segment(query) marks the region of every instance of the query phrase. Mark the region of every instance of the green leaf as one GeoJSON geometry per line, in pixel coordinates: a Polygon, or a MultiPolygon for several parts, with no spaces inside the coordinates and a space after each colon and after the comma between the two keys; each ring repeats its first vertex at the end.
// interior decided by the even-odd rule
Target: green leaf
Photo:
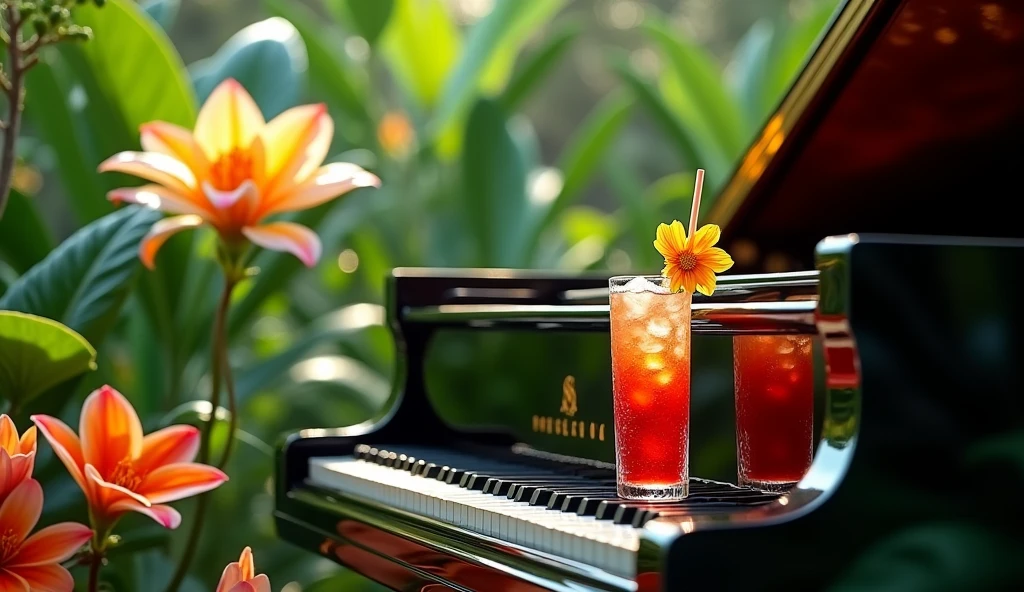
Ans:
{"type": "Polygon", "coordinates": [[[138,247],[141,240],[155,222],[161,218],[160,212],[131,205],[81,228],[17,281],[0,299],[0,309],[20,311],[56,320],[79,332],[91,343],[99,345],[112,326],[122,305],[130,290],[130,285],[139,266],[138,247]]]}
{"type": "Polygon", "coordinates": [[[339,21],[350,22],[354,27],[355,31],[367,41],[370,45],[374,45],[387,24],[394,8],[395,0],[325,0],[327,7],[339,21]]]}
{"type": "Polygon", "coordinates": [[[144,0],[140,4],[143,8],[165,31],[169,31],[173,26],[180,9],[181,0],[144,0]]]}
{"type": "Polygon", "coordinates": [[[714,145],[730,162],[740,154],[747,139],[743,125],[743,116],[735,99],[731,96],[723,83],[720,69],[714,62],[713,57],[700,47],[686,42],[681,35],[659,19],[650,18],[643,25],[646,35],[656,44],[672,66],[663,73],[661,81],[665,100],[677,115],[682,123],[694,131],[702,144],[714,145]]]}
{"type": "Polygon", "coordinates": [[[813,11],[804,19],[794,24],[784,34],[778,45],[777,52],[770,64],[770,71],[765,75],[766,81],[762,103],[770,110],[787,91],[810,57],[837,14],[837,0],[820,0],[813,11]]]}
{"type": "Polygon", "coordinates": [[[737,97],[743,112],[746,132],[752,133],[756,127],[760,127],[769,110],[764,103],[766,78],[772,59],[772,49],[774,37],[774,28],[768,19],[761,19],[754,23],[739,41],[728,69],[730,86],[733,95],[737,97]]]}
{"type": "Polygon", "coordinates": [[[42,219],[32,199],[12,188],[4,215],[0,220],[0,256],[19,274],[24,273],[48,254],[54,245],[52,234],[42,219]]]}
{"type": "Polygon", "coordinates": [[[527,63],[513,74],[502,95],[502,104],[507,112],[515,112],[536,87],[557,64],[581,32],[578,23],[574,23],[561,29],[550,38],[541,49],[528,58],[527,63]]]}
{"type": "Polygon", "coordinates": [[[317,100],[325,102],[331,110],[340,112],[344,117],[334,117],[338,134],[346,139],[353,145],[364,145],[371,139],[374,125],[367,107],[367,83],[364,71],[347,62],[336,32],[327,28],[318,20],[318,16],[302,4],[289,0],[264,0],[264,4],[271,14],[287,19],[300,33],[308,54],[310,94],[317,100]]]}
{"type": "Polygon", "coordinates": [[[466,46],[458,62],[446,80],[437,112],[431,124],[431,133],[438,133],[447,128],[461,114],[474,93],[494,94],[501,90],[507,82],[522,45],[564,4],[564,0],[546,0],[542,2],[523,2],[519,0],[499,0],[491,12],[472,27],[469,33],[466,46]]]}
{"type": "Polygon", "coordinates": [[[520,263],[527,236],[521,229],[529,223],[531,205],[526,198],[526,164],[512,137],[503,112],[495,100],[481,99],[475,105],[469,116],[464,140],[462,206],[468,215],[471,228],[477,242],[480,265],[515,267],[520,263]]]}
{"type": "Polygon", "coordinates": [[[108,101],[122,118],[124,127],[131,132],[133,140],[137,139],[139,125],[148,121],[159,120],[191,128],[195,120],[196,108],[195,97],[185,75],[184,65],[168,37],[146,13],[128,0],[109,0],[102,9],[89,5],[77,8],[75,12],[76,23],[93,28],[95,40],[75,47],[81,51],[89,70],[108,101]]]}
{"type": "Polygon", "coordinates": [[[614,196],[618,198],[624,209],[624,224],[629,227],[628,238],[633,242],[631,254],[634,258],[633,267],[641,271],[655,271],[659,258],[657,251],[653,248],[652,243],[655,230],[660,221],[656,207],[643,198],[644,186],[636,171],[623,159],[607,158],[605,172],[614,196]]]}
{"type": "MultiPolygon", "coordinates": [[[[651,84],[643,79],[626,60],[617,56],[612,58],[611,65],[620,79],[627,85],[641,103],[645,106],[648,113],[655,123],[667,136],[687,166],[692,166],[699,162],[697,140],[693,137],[692,131],[682,125],[674,113],[668,108],[658,91],[651,84]]],[[[714,174],[725,166],[721,160],[706,165],[710,182],[714,174]]],[[[720,179],[725,173],[717,172],[720,179]]]]}
{"type": "Polygon", "coordinates": [[[0,311],[0,398],[4,398],[11,402],[12,407],[19,408],[25,403],[52,387],[96,368],[96,351],[82,336],[62,324],[39,316],[9,311],[0,311]]]}
{"type": "Polygon", "coordinates": [[[458,29],[448,13],[443,0],[396,0],[393,14],[381,38],[383,51],[396,77],[404,89],[417,100],[421,107],[430,108],[434,106],[441,94],[443,86],[461,51],[462,42],[458,29]]]}
{"type": "Polygon", "coordinates": [[[229,78],[237,80],[252,96],[268,120],[290,107],[298,105],[304,95],[307,81],[308,59],[305,46],[299,33],[288,19],[273,17],[245,27],[234,35],[212,56],[192,64],[189,68],[197,94],[203,102],[220,83],[229,78]]]}

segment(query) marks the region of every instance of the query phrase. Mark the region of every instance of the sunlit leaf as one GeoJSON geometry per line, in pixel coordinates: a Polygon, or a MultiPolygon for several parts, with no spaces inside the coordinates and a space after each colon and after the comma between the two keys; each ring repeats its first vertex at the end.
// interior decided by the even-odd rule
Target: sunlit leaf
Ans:
{"type": "Polygon", "coordinates": [[[49,319],[24,313],[0,310],[0,399],[7,399],[13,407],[19,407],[54,386],[71,379],[95,368],[96,351],[82,336],[64,325],[49,319]]]}
{"type": "Polygon", "coordinates": [[[442,0],[396,0],[394,10],[381,39],[385,55],[394,73],[405,90],[417,100],[422,107],[429,108],[434,106],[441,94],[445,82],[462,49],[462,39],[442,0]]]}
{"type": "Polygon", "coordinates": [[[288,19],[273,17],[245,27],[234,35],[212,56],[190,65],[189,70],[199,98],[203,102],[218,84],[229,78],[234,78],[251,94],[266,118],[271,118],[288,108],[299,104],[304,94],[307,81],[308,59],[305,46],[299,33],[288,19]]]}
{"type": "Polygon", "coordinates": [[[561,29],[547,40],[542,47],[526,59],[526,64],[513,73],[502,95],[502,104],[507,112],[513,112],[519,108],[522,103],[538,86],[559,62],[579,35],[580,31],[578,24],[574,23],[561,29]]]}
{"type": "Polygon", "coordinates": [[[769,20],[763,19],[754,23],[739,41],[727,70],[731,92],[738,100],[743,111],[745,132],[752,133],[754,128],[761,126],[769,108],[764,102],[765,96],[766,75],[772,61],[774,28],[769,20]]]}
{"type": "Polygon", "coordinates": [[[836,15],[837,0],[819,0],[810,14],[802,20],[792,25],[779,42],[776,54],[769,65],[769,71],[766,75],[765,94],[762,100],[763,104],[772,105],[783,96],[805,64],[820,40],[827,31],[830,24],[836,15]]]}
{"type": "Polygon", "coordinates": [[[504,114],[495,101],[481,98],[470,113],[464,142],[462,204],[478,245],[479,264],[514,267],[520,263],[524,245],[522,227],[528,222],[531,206],[526,197],[526,164],[511,135],[504,114]]]}
{"type": "Polygon", "coordinates": [[[18,273],[23,273],[44,258],[54,246],[52,234],[40,216],[34,199],[28,197],[12,188],[3,216],[0,220],[0,257],[18,273]]]}
{"type": "Polygon", "coordinates": [[[450,125],[463,111],[475,92],[492,95],[503,89],[513,69],[522,45],[564,4],[564,0],[546,0],[542,2],[524,2],[517,0],[498,0],[491,12],[472,26],[459,60],[447,78],[437,112],[432,123],[432,130],[438,132],[450,125]]]}
{"type": "Polygon", "coordinates": [[[352,24],[356,32],[365,39],[370,45],[374,45],[387,23],[394,9],[395,0],[325,0],[325,4],[335,17],[340,20],[352,24]]]}
{"type": "MultiPolygon", "coordinates": [[[[746,141],[743,125],[743,115],[735,100],[726,89],[719,68],[704,48],[686,42],[681,35],[657,19],[649,19],[644,25],[645,34],[659,47],[669,66],[664,69],[659,80],[660,87],[665,103],[696,139],[697,152],[707,163],[705,167],[709,169],[716,160],[724,160],[730,170],[732,161],[740,154],[746,141]],[[711,151],[718,153],[712,156],[711,151]]],[[[729,171],[720,171],[721,176],[729,171]]]]}

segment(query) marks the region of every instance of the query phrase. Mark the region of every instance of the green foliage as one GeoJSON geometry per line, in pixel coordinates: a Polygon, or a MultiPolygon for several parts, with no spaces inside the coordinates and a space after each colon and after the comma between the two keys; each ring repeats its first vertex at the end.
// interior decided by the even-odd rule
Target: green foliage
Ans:
{"type": "Polygon", "coordinates": [[[326,5],[339,21],[350,22],[354,30],[367,41],[370,45],[374,45],[388,22],[394,8],[395,0],[376,0],[372,2],[367,2],[363,0],[325,0],[326,5]]]}
{"type": "Polygon", "coordinates": [[[95,368],[96,351],[82,336],[62,324],[42,317],[16,312],[0,310],[0,399],[6,399],[13,408],[19,408],[50,388],[95,368]]]}
{"type": "Polygon", "coordinates": [[[247,89],[268,119],[297,104],[305,89],[308,64],[306,49],[298,32],[292,24],[283,18],[271,18],[246,27],[234,35],[212,56],[190,66],[190,72],[200,101],[204,101],[218,84],[229,78],[234,78],[247,89]]]}
{"type": "Polygon", "coordinates": [[[181,0],[145,0],[139,3],[145,10],[165,31],[169,31],[173,26],[180,10],[181,0]]]}
{"type": "Polygon", "coordinates": [[[0,257],[18,273],[23,273],[44,258],[54,246],[54,240],[51,233],[43,221],[32,199],[22,194],[16,190],[12,190],[3,216],[0,220],[0,257]]]}

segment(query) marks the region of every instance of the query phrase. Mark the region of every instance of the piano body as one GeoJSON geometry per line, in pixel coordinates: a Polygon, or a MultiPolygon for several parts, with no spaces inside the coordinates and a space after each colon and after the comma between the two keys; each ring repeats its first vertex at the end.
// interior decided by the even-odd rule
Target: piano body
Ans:
{"type": "Polygon", "coordinates": [[[714,297],[694,297],[690,466],[692,495],[680,503],[644,504],[615,499],[606,274],[566,275],[526,271],[397,269],[389,279],[387,308],[400,360],[392,396],[378,417],[361,425],[301,430],[280,445],[275,485],[275,517],[280,536],[396,590],[651,591],[710,585],[717,588],[957,590],[1024,589],[1024,326],[1017,277],[1024,269],[1024,242],[1005,188],[1024,159],[1024,3],[939,0],[849,0],[839,7],[816,52],[724,189],[711,211],[737,260],[736,274],[723,277],[714,297]],[[817,335],[816,452],[808,474],[789,493],[772,493],[736,486],[731,337],[751,333],[797,333],[817,335]]]}

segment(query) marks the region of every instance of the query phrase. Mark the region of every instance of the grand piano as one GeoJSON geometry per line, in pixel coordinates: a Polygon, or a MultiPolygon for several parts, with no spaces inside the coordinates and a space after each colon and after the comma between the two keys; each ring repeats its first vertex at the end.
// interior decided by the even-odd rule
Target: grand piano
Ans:
{"type": "Polygon", "coordinates": [[[681,502],[650,504],[615,498],[606,275],[575,275],[505,270],[395,269],[389,279],[387,309],[400,360],[392,395],[379,416],[360,425],[303,430],[287,437],[279,448],[275,484],[275,519],[280,536],[396,590],[655,591],[692,587],[785,589],[1024,590],[1024,314],[1017,278],[1024,270],[1022,227],[1011,204],[1024,154],[1024,3],[960,0],[848,0],[840,5],[807,64],[716,200],[712,213],[738,263],[712,297],[694,297],[690,496],[681,502]],[[817,336],[816,449],[809,473],[788,492],[768,492],[736,485],[731,338],[748,334],[798,333],[817,336]]]}

